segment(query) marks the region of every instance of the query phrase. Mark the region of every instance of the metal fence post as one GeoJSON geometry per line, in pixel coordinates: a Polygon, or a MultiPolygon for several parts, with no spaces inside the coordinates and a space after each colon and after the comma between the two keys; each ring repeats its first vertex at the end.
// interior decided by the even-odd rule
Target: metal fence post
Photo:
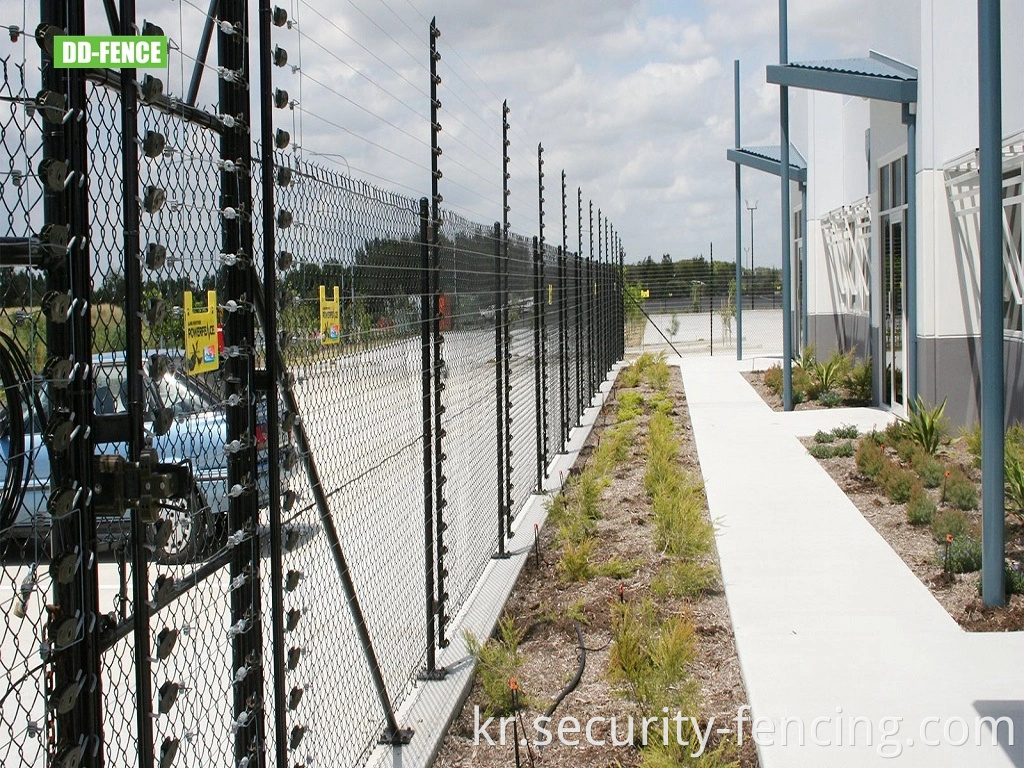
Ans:
{"type": "MultiPolygon", "coordinates": [[[[270,526],[271,613],[275,748],[277,766],[286,766],[288,761],[289,739],[287,724],[285,625],[281,485],[280,415],[278,405],[278,383],[282,370],[276,355],[265,355],[267,434],[274,437],[267,440],[268,478],[268,514],[270,526]]],[[[263,287],[265,296],[278,297],[275,219],[275,168],[274,149],[272,51],[271,39],[272,11],[270,0],[259,0],[258,9],[259,32],[260,112],[260,159],[262,203],[261,217],[263,244],[263,287]]],[[[278,340],[277,301],[272,301],[261,318],[265,339],[278,340]]]]}
{"type": "Polygon", "coordinates": [[[47,363],[44,370],[51,405],[46,427],[48,434],[69,433],[67,441],[47,440],[46,448],[51,464],[51,505],[58,494],[71,499],[69,513],[53,523],[50,539],[52,557],[66,554],[57,548],[82,543],[79,564],[68,583],[53,580],[53,601],[56,611],[47,628],[54,631],[60,618],[80,617],[72,642],[59,648],[55,642],[41,647],[42,660],[54,666],[47,727],[55,726],[56,751],[47,757],[54,765],[75,755],[88,766],[102,766],[102,696],[97,639],[99,623],[97,564],[94,554],[95,520],[90,501],[92,397],[91,364],[89,216],[85,84],[81,70],[57,70],[53,65],[52,35],[49,50],[44,42],[48,32],[85,34],[84,3],[79,0],[65,4],[55,0],[42,2],[38,39],[43,43],[42,68],[44,89],[67,96],[67,121],[43,120],[42,149],[43,163],[67,163],[68,184],[59,189],[43,183],[43,218],[47,229],[66,228],[68,249],[51,259],[46,270],[46,290],[68,298],[78,310],[60,319],[46,313],[47,363]],[[70,709],[53,705],[67,696],[74,703],[70,709]]]}
{"type": "Polygon", "coordinates": [[[435,621],[434,540],[433,465],[431,356],[432,344],[432,311],[433,303],[429,238],[430,207],[427,197],[420,199],[420,244],[421,286],[420,303],[422,412],[424,515],[424,572],[426,619],[426,669],[423,676],[429,679],[436,674],[436,625],[435,621]]]}
{"type": "Polygon", "coordinates": [[[575,255],[575,262],[576,266],[575,277],[576,290],[575,295],[575,322],[576,370],[577,427],[581,425],[584,408],[583,359],[583,317],[584,295],[582,290],[584,283],[582,271],[583,263],[582,194],[581,188],[577,188],[577,196],[578,249],[575,255]]]}
{"type": "Polygon", "coordinates": [[[588,228],[589,236],[589,256],[587,264],[587,317],[588,331],[587,335],[588,401],[591,405],[596,392],[595,385],[596,352],[597,348],[595,337],[596,330],[595,305],[597,297],[597,272],[594,260],[594,230],[593,201],[589,199],[589,224],[588,228]]]}
{"type": "Polygon", "coordinates": [[[569,395],[567,349],[568,344],[566,323],[567,311],[567,264],[566,175],[563,169],[561,175],[561,205],[562,243],[558,251],[559,263],[559,292],[559,382],[560,404],[560,440],[559,453],[563,450],[568,439],[569,425],[569,412],[568,393],[569,395]]]}
{"type": "MultiPolygon", "coordinates": [[[[135,70],[125,68],[121,71],[122,195],[122,210],[126,306],[142,306],[142,281],[140,260],[127,256],[140,252],[139,178],[137,135],[138,108],[135,70]]],[[[148,553],[145,546],[146,526],[139,509],[131,510],[132,549],[131,553],[133,602],[133,639],[136,650],[151,648],[150,609],[147,579],[139,576],[148,573],[148,553]]],[[[151,653],[137,653],[135,657],[134,681],[136,687],[135,700],[139,766],[148,768],[154,761],[153,702],[151,653]]],[[[141,378],[133,373],[127,379],[129,432],[128,447],[130,461],[137,462],[144,447],[144,396],[141,378]]],[[[143,347],[140,313],[126,313],[126,359],[142,364],[143,347]]],[[[121,35],[133,35],[136,14],[134,0],[120,0],[120,31],[121,35]]]]}
{"type": "MultiPolygon", "coordinates": [[[[225,383],[227,442],[238,441],[238,450],[227,454],[227,486],[247,487],[257,475],[254,433],[256,420],[254,392],[250,388],[255,379],[254,317],[251,310],[256,284],[251,258],[253,254],[250,115],[249,83],[240,78],[219,78],[220,113],[237,116],[237,122],[221,134],[220,159],[225,162],[220,173],[221,252],[247,256],[226,267],[226,301],[238,302],[239,311],[225,313],[224,331],[225,343],[241,351],[227,359],[225,383]]],[[[263,613],[259,571],[261,563],[257,493],[248,493],[229,498],[228,516],[230,531],[243,533],[243,538],[231,551],[229,571],[233,583],[241,584],[230,592],[231,623],[232,677],[263,656],[263,613]]],[[[240,684],[233,686],[234,760],[263,762],[266,742],[263,674],[243,674],[240,684]]],[[[218,64],[227,72],[248,73],[248,37],[235,32],[247,26],[247,0],[221,0],[220,17],[225,24],[218,29],[218,64]]]]}
{"type": "Polygon", "coordinates": [[[542,403],[542,369],[543,365],[542,354],[542,278],[541,273],[542,257],[539,250],[538,239],[535,235],[532,242],[533,260],[533,313],[535,396],[536,458],[537,492],[543,491],[544,465],[544,413],[542,403]]]}
{"type": "Polygon", "coordinates": [[[447,647],[446,627],[449,619],[445,607],[449,596],[445,587],[447,572],[443,561],[448,549],[444,543],[444,535],[448,527],[444,519],[444,511],[447,505],[444,490],[447,479],[444,473],[444,454],[442,445],[445,434],[442,421],[445,410],[442,400],[446,371],[443,350],[444,339],[441,330],[441,296],[440,273],[441,269],[440,232],[442,224],[439,205],[444,200],[437,187],[442,174],[437,165],[441,153],[438,143],[440,128],[437,115],[441,104],[437,97],[437,87],[441,80],[437,73],[437,63],[440,59],[436,42],[441,33],[436,25],[436,19],[432,19],[429,28],[430,66],[432,195],[431,225],[429,229],[431,246],[432,302],[433,381],[434,397],[433,407],[434,427],[433,436],[435,526],[437,639],[439,648],[447,647]]]}
{"type": "Polygon", "coordinates": [[[495,222],[493,229],[494,265],[494,308],[495,380],[495,419],[497,486],[498,502],[497,506],[498,542],[497,558],[507,558],[509,555],[505,548],[506,532],[506,513],[504,411],[504,383],[502,315],[501,308],[503,302],[502,287],[502,231],[500,222],[495,222]]]}
{"type": "Polygon", "coordinates": [[[541,468],[538,478],[537,491],[543,492],[543,478],[546,474],[550,428],[547,410],[548,401],[547,384],[548,380],[547,359],[547,322],[545,306],[545,260],[546,249],[545,245],[544,196],[543,147],[539,142],[537,151],[538,165],[538,195],[539,231],[538,246],[539,260],[538,295],[539,302],[537,308],[539,313],[540,331],[539,362],[540,374],[540,397],[538,421],[542,436],[539,460],[541,468]]]}
{"type": "Polygon", "coordinates": [[[508,137],[509,126],[508,117],[510,111],[507,101],[503,101],[502,110],[503,130],[503,197],[502,244],[503,256],[501,260],[502,290],[500,307],[503,342],[503,348],[500,364],[503,369],[504,387],[504,422],[505,502],[504,507],[506,519],[505,526],[506,538],[511,536],[513,495],[512,478],[512,420],[511,416],[513,387],[511,377],[511,332],[509,318],[509,239],[510,230],[508,216],[510,211],[509,198],[509,155],[510,141],[508,137]]]}

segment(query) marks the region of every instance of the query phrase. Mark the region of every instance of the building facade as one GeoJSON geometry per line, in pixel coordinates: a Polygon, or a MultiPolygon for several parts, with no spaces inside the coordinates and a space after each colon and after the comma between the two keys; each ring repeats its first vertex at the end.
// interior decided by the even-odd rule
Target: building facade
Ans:
{"type": "MultiPolygon", "coordinates": [[[[807,161],[806,216],[800,209],[802,197],[794,193],[794,296],[801,297],[800,280],[806,280],[806,338],[822,357],[837,348],[873,360],[877,403],[904,414],[909,398],[908,381],[927,403],[947,402],[947,414],[954,425],[969,425],[978,421],[980,385],[978,133],[977,7],[957,0],[907,0],[878,13],[875,27],[881,51],[864,59],[798,63],[792,71],[821,78],[874,78],[884,86],[887,78],[916,84],[916,94],[902,103],[809,87],[791,87],[791,142],[807,161]]],[[[1021,44],[1024,10],[1020,3],[1003,2],[1002,35],[1004,346],[1008,422],[1024,421],[1024,267],[1022,263],[1021,210],[1024,193],[1024,48],[1021,44]]]]}

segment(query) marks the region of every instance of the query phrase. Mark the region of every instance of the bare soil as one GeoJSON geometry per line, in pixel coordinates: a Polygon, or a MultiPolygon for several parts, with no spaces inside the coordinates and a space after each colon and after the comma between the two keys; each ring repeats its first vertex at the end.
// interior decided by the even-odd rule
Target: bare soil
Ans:
{"type": "MultiPolygon", "coordinates": [[[[593,717],[661,715],[641,712],[606,679],[611,648],[611,609],[616,600],[639,600],[651,594],[651,583],[665,559],[652,543],[652,515],[643,485],[646,460],[644,439],[650,415],[646,412],[637,418],[637,429],[627,458],[617,466],[601,497],[599,563],[616,556],[625,560],[638,559],[641,565],[623,581],[600,576],[583,583],[565,583],[556,568],[561,554],[553,525],[540,531],[540,559],[530,556],[505,608],[526,633],[519,647],[526,664],[517,680],[529,705],[523,714],[531,739],[535,736],[532,725],[576,673],[578,665],[577,640],[572,618],[581,618],[587,659],[581,681],[552,714],[555,727],[561,718],[574,717],[582,723],[593,717]]],[[[474,744],[475,706],[483,710],[485,703],[478,681],[444,741],[435,765],[456,768],[481,768],[538,765],[595,768],[639,766],[642,752],[636,745],[611,747],[607,721],[593,730],[610,743],[601,747],[588,745],[581,733],[580,746],[567,746],[555,741],[542,749],[520,747],[520,762],[516,758],[510,725],[506,745],[474,744]]],[[[699,683],[701,712],[682,714],[699,716],[703,725],[711,715],[719,722],[734,719],[738,708],[746,703],[729,612],[723,591],[717,587],[695,602],[669,597],[656,599],[660,616],[689,611],[695,626],[699,654],[688,674],[699,683]]],[[[698,478],[700,471],[678,368],[672,368],[668,392],[675,404],[672,414],[681,441],[680,462],[698,478]]],[[[606,428],[613,424],[619,390],[615,388],[572,471],[581,472],[606,428]]],[[[735,756],[741,768],[757,768],[756,749],[748,732],[735,756]]],[[[639,386],[645,398],[654,392],[645,382],[639,386]]]]}

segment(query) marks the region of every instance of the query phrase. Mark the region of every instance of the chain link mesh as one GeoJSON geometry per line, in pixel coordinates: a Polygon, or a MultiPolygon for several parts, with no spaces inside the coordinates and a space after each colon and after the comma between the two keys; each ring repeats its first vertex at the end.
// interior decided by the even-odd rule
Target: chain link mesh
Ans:
{"type": "MultiPolygon", "coordinates": [[[[294,147],[273,152],[273,189],[263,189],[255,116],[245,120],[249,95],[221,69],[216,107],[198,108],[182,101],[187,57],[177,48],[165,84],[143,76],[126,95],[116,70],[57,75],[31,36],[10,33],[0,45],[0,207],[7,231],[0,234],[0,434],[3,480],[0,514],[0,665],[9,682],[0,692],[0,765],[13,768],[73,765],[271,765],[283,750],[291,764],[362,765],[435,650],[446,644],[482,573],[587,406],[610,361],[601,355],[617,293],[592,291],[602,266],[547,246],[536,260],[533,239],[441,209],[438,222],[424,220],[420,201],[310,162],[294,147]],[[262,206],[272,193],[274,250],[263,235],[262,206]],[[271,391],[279,403],[281,434],[267,431],[271,391]],[[276,294],[263,296],[265,255],[275,267],[276,294]],[[280,473],[281,498],[269,498],[272,474],[280,473]],[[280,553],[272,522],[281,510],[280,553]],[[270,575],[277,565],[284,580],[277,591],[270,575]],[[278,360],[283,376],[268,380],[278,360]]],[[[243,2],[222,7],[222,22],[236,14],[242,35],[219,26],[214,48],[238,62],[250,40],[243,2]]],[[[187,37],[198,37],[203,17],[189,3],[187,37]]]]}

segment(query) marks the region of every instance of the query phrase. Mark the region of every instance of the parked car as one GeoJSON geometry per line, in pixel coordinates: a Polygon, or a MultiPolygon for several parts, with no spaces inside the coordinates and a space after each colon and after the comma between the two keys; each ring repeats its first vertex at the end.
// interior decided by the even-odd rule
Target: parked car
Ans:
{"type": "MultiPolygon", "coordinates": [[[[185,375],[183,352],[148,352],[142,367],[145,398],[145,437],[161,462],[189,464],[195,481],[183,499],[161,501],[159,515],[165,523],[156,525],[159,534],[154,542],[156,560],[170,565],[205,559],[223,546],[229,533],[226,519],[229,497],[225,448],[227,432],[225,406],[216,378],[185,375]],[[154,353],[167,357],[171,364],[154,379],[148,361],[154,353]],[[154,427],[158,416],[167,421],[159,431],[154,427]]],[[[24,471],[24,497],[4,537],[27,539],[47,533],[51,523],[47,507],[50,491],[50,457],[42,438],[45,418],[33,408],[21,415],[26,424],[24,455],[31,457],[24,471]]],[[[128,412],[126,359],[123,351],[93,355],[94,408],[97,415],[114,415],[128,412]]],[[[121,548],[129,540],[130,516],[125,512],[104,515],[97,509],[97,525],[101,549],[121,548]]],[[[254,438],[257,444],[260,482],[258,491],[260,504],[266,503],[266,403],[258,403],[254,438]]],[[[5,480],[12,448],[9,429],[3,429],[4,419],[0,417],[0,481],[5,480]]],[[[127,443],[102,443],[95,445],[96,454],[127,454],[127,443]]]]}

